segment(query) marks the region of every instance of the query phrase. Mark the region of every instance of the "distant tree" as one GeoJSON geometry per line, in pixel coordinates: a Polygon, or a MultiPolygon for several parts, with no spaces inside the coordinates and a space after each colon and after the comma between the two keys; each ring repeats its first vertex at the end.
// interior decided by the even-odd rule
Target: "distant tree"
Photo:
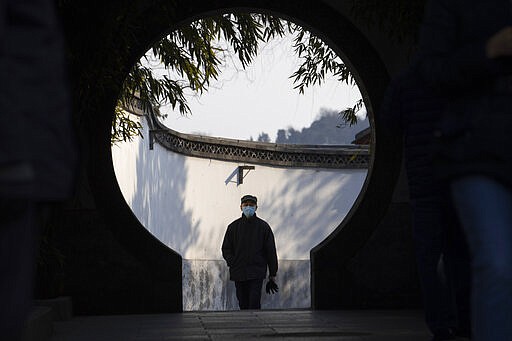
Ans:
{"type": "Polygon", "coordinates": [[[287,131],[288,143],[298,143],[299,137],[301,133],[301,132],[297,130],[292,127],[288,127],[287,131]]]}
{"type": "Polygon", "coordinates": [[[280,143],[283,144],[287,143],[287,139],[286,130],[284,129],[280,129],[277,131],[276,142],[276,143],[280,143]]]}
{"type": "Polygon", "coordinates": [[[258,142],[269,142],[271,141],[269,135],[267,133],[263,132],[261,133],[260,133],[257,139],[258,142]]]}
{"type": "Polygon", "coordinates": [[[354,141],[355,135],[369,125],[367,119],[359,121],[357,125],[352,125],[347,124],[340,128],[337,127],[339,120],[339,115],[337,111],[333,110],[326,110],[324,108],[318,118],[312,123],[310,127],[306,127],[299,131],[291,127],[284,129],[278,129],[277,134],[276,143],[287,144],[316,144],[321,145],[325,144],[334,145],[343,145],[350,144],[354,141]]]}

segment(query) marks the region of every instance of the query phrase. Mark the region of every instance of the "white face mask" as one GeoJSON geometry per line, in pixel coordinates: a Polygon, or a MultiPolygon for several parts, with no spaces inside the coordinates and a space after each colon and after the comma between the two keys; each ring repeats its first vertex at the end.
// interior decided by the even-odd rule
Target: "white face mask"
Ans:
{"type": "Polygon", "coordinates": [[[254,215],[256,208],[255,206],[245,206],[241,208],[245,216],[248,218],[252,217],[254,215]]]}

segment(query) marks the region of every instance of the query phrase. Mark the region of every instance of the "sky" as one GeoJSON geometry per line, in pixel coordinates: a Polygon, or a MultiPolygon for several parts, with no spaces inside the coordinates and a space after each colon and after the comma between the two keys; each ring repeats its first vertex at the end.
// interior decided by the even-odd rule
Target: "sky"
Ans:
{"type": "MultiPolygon", "coordinates": [[[[277,130],[292,127],[297,130],[307,127],[318,117],[322,109],[340,111],[348,107],[352,107],[361,96],[357,86],[341,83],[330,77],[320,86],[310,86],[302,95],[294,88],[293,80],[289,78],[301,63],[292,49],[292,37],[288,36],[273,41],[260,47],[258,55],[253,62],[246,70],[232,61],[225,65],[217,81],[212,82],[209,90],[200,96],[188,94],[188,102],[192,115],[182,116],[178,110],[173,111],[170,106],[160,108],[168,116],[163,122],[166,126],[180,132],[247,140],[251,138],[256,139],[261,132],[269,133],[271,141],[275,141],[277,130]]],[[[364,108],[359,114],[365,116],[364,108]]]]}

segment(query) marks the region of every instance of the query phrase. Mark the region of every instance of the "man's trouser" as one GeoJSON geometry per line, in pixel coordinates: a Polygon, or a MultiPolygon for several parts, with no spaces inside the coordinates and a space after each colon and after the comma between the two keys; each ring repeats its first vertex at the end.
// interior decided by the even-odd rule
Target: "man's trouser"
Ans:
{"type": "Polygon", "coordinates": [[[261,294],[263,279],[252,279],[254,280],[240,281],[235,281],[236,294],[239,304],[240,310],[251,309],[260,309],[261,307],[260,300],[261,302],[261,294]]]}

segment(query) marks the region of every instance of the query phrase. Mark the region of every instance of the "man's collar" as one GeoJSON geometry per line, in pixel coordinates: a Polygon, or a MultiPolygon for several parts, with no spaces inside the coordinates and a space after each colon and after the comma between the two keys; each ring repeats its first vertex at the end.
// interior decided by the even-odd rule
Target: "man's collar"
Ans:
{"type": "Polygon", "coordinates": [[[248,220],[249,219],[251,219],[257,217],[256,211],[255,213],[254,213],[252,217],[249,218],[245,216],[245,215],[242,211],[242,218],[244,218],[248,220]]]}

